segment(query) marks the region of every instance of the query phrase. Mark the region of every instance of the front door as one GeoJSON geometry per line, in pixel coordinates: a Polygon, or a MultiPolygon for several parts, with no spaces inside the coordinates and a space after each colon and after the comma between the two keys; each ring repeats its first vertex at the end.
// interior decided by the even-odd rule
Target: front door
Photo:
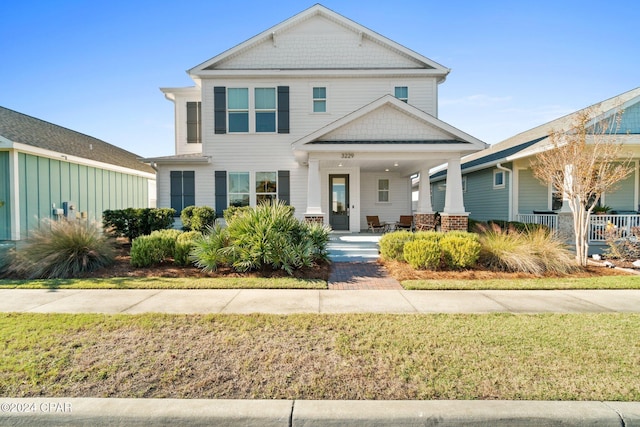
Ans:
{"type": "Polygon", "coordinates": [[[333,230],[349,230],[349,175],[329,175],[329,198],[330,206],[329,223],[333,230]]]}

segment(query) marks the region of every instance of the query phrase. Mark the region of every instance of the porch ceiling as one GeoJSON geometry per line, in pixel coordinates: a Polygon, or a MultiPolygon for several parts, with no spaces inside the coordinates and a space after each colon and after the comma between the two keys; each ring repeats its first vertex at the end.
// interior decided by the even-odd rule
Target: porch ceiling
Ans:
{"type": "Polygon", "coordinates": [[[360,168],[360,172],[391,173],[397,173],[408,176],[417,172],[425,168],[429,169],[447,161],[440,159],[409,159],[398,156],[397,157],[389,156],[388,158],[370,159],[360,159],[348,158],[326,159],[320,160],[320,169],[341,169],[360,168]]]}

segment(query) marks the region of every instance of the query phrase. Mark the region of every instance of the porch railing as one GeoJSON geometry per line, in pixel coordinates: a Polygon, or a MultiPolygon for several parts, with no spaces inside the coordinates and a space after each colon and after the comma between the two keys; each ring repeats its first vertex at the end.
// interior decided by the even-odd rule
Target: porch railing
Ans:
{"type": "MultiPolygon", "coordinates": [[[[591,215],[589,223],[588,238],[590,242],[605,242],[607,238],[607,233],[612,233],[617,237],[623,237],[640,236],[640,215],[636,214],[620,215],[591,215]]],[[[546,214],[517,214],[517,220],[524,223],[543,224],[556,233],[558,230],[558,215],[546,214]]]]}
{"type": "Polygon", "coordinates": [[[520,222],[531,224],[540,224],[544,225],[554,232],[558,232],[558,215],[552,214],[517,214],[518,220],[520,222]]]}
{"type": "Polygon", "coordinates": [[[612,234],[617,237],[630,237],[637,234],[640,230],[640,215],[635,214],[633,215],[601,215],[591,215],[589,226],[589,240],[596,242],[604,242],[607,238],[608,233],[612,234]]]}

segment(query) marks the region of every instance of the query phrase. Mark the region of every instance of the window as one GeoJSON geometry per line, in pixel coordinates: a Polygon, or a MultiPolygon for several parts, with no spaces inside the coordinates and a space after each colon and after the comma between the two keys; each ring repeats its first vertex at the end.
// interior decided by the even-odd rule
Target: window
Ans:
{"type": "Polygon", "coordinates": [[[229,202],[229,206],[237,207],[248,206],[250,205],[250,179],[249,172],[230,172],[228,176],[228,181],[229,189],[228,194],[229,202]]]}
{"type": "Polygon", "coordinates": [[[228,120],[229,132],[249,132],[249,113],[248,88],[228,88],[228,120]]]}
{"type": "Polygon", "coordinates": [[[170,196],[171,206],[176,212],[176,216],[179,216],[182,211],[185,207],[195,205],[195,171],[170,171],[170,196]]]}
{"type": "Polygon", "coordinates": [[[377,197],[377,201],[380,202],[388,202],[390,201],[389,196],[389,179],[378,179],[377,197]]]}
{"type": "Polygon", "coordinates": [[[396,86],[394,96],[405,103],[408,102],[408,87],[404,86],[396,86]]]}
{"type": "Polygon", "coordinates": [[[504,175],[504,171],[500,170],[494,170],[493,175],[493,188],[504,188],[505,186],[504,175]]]}
{"type": "Polygon", "coordinates": [[[258,204],[269,201],[270,202],[277,200],[277,172],[256,172],[256,204],[258,204]]]}
{"type": "Polygon", "coordinates": [[[467,191],[467,178],[468,177],[464,176],[462,178],[462,191],[465,192],[467,191]]]}
{"type": "Polygon", "coordinates": [[[326,87],[313,87],[313,112],[326,112],[326,87]]]}
{"type": "Polygon", "coordinates": [[[256,132],[276,132],[276,88],[255,88],[254,92],[255,96],[254,102],[255,108],[256,128],[256,132]]]}
{"type": "Polygon", "coordinates": [[[201,102],[187,102],[186,106],[187,108],[187,143],[201,143],[201,102]]]}

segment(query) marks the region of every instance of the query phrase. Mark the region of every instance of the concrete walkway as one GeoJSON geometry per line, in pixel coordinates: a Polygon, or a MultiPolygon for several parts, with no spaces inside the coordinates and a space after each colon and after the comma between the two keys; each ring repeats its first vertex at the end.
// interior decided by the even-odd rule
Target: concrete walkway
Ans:
{"type": "Polygon", "coordinates": [[[591,313],[640,312],[640,290],[610,290],[506,291],[493,290],[473,291],[342,290],[252,290],[246,289],[198,290],[70,290],[0,289],[0,312],[60,313],[125,313],[132,314],[150,312],[175,313],[261,313],[281,314],[306,313],[492,313],[498,312],[521,313],[591,313]]]}

